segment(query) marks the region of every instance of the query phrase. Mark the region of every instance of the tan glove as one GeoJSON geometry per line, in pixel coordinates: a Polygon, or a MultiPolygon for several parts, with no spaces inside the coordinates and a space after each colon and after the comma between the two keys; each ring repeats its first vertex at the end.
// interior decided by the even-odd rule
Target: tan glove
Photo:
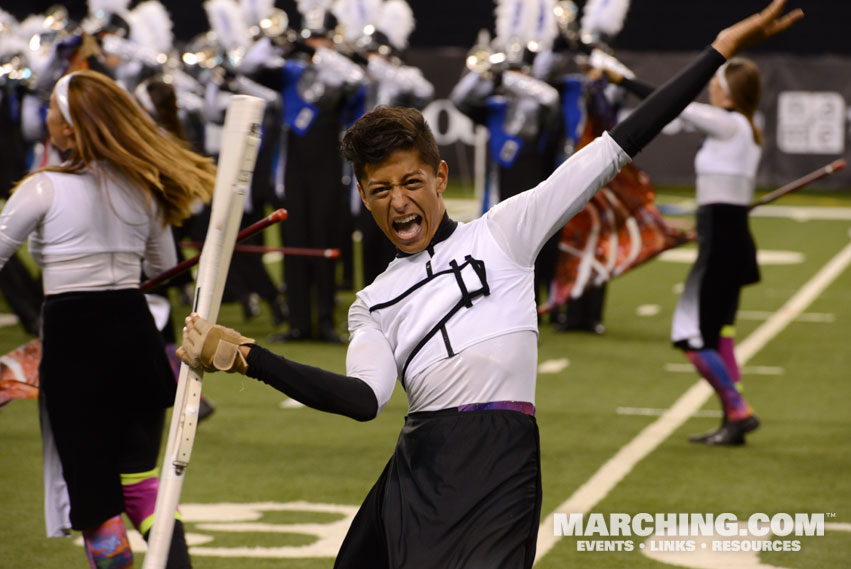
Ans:
{"type": "Polygon", "coordinates": [[[198,316],[187,320],[187,326],[184,332],[183,343],[182,347],[178,349],[177,354],[181,359],[193,368],[201,368],[208,372],[213,371],[238,372],[244,375],[247,371],[247,363],[239,348],[241,346],[255,344],[254,339],[243,337],[238,331],[218,325],[214,325],[198,316]]]}

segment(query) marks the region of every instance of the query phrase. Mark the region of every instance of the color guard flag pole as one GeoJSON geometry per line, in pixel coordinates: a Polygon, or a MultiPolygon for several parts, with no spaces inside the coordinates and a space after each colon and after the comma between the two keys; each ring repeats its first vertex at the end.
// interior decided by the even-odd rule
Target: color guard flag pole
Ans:
{"type": "MultiPolygon", "coordinates": [[[[201,255],[198,254],[181,262],[173,267],[156,276],[149,279],[140,285],[141,292],[147,292],[166,282],[177,275],[189,269],[199,262],[201,255]]],[[[284,220],[288,217],[286,209],[278,209],[266,217],[246,227],[238,233],[235,239],[236,244],[254,235],[269,226],[284,220]]],[[[238,244],[234,250],[239,250],[238,244]]]]}
{"type": "Polygon", "coordinates": [[[749,210],[771,202],[782,196],[802,188],[817,180],[844,168],[847,162],[843,159],[839,158],[828,164],[777,189],[767,194],[760,199],[749,206],[749,210]]]}

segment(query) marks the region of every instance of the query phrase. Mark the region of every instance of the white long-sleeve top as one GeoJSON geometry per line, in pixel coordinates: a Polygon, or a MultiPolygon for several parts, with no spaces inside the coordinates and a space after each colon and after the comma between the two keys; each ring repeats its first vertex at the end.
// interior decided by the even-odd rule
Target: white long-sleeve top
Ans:
{"type": "Polygon", "coordinates": [[[723,203],[739,205],[749,205],[753,199],[757,169],[761,155],[761,148],[754,140],[752,127],[744,115],[707,104],[690,103],[679,117],[707,137],[695,157],[696,183],[696,196],[698,204],[723,203]]]}
{"type": "Polygon", "coordinates": [[[41,172],[29,177],[10,198],[0,214],[0,268],[29,235],[29,252],[43,272],[44,293],[49,295],[73,291],[115,290],[139,286],[143,259],[147,275],[157,275],[177,262],[171,229],[164,225],[155,201],[147,203],[144,195],[111,169],[99,166],[95,170],[79,174],[41,172]]]}
{"type": "Polygon", "coordinates": [[[550,177],[532,189],[508,199],[471,223],[459,224],[451,235],[428,250],[395,259],[373,284],[360,291],[349,312],[350,343],[347,355],[347,375],[363,380],[374,390],[380,410],[388,402],[398,377],[407,391],[410,412],[437,410],[466,404],[499,401],[522,401],[534,403],[537,362],[537,322],[533,288],[533,263],[543,243],[585,205],[595,192],[613,177],[631,159],[606,133],[564,162],[550,177]],[[430,331],[438,330],[417,350],[430,331]],[[391,306],[374,308],[394,300],[391,306]],[[464,290],[471,298],[466,304],[464,290]]]}

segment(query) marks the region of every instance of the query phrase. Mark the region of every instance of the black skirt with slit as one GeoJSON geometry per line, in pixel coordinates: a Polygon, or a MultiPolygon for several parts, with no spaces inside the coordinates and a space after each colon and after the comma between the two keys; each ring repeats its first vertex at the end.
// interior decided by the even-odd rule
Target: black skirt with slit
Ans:
{"type": "Polygon", "coordinates": [[[460,412],[456,408],[441,411],[413,413],[408,416],[392,457],[355,517],[336,561],[335,569],[521,569],[530,568],[534,560],[541,504],[540,453],[538,428],[534,417],[517,411],[487,410],[460,412]]]}
{"type": "Polygon", "coordinates": [[[80,530],[96,527],[106,520],[121,513],[124,509],[120,472],[143,472],[155,468],[162,434],[164,410],[174,403],[175,381],[164,351],[164,345],[142,294],[136,289],[123,290],[63,293],[46,297],[43,310],[43,351],[39,370],[41,394],[44,398],[70,498],[72,528],[80,530]]]}

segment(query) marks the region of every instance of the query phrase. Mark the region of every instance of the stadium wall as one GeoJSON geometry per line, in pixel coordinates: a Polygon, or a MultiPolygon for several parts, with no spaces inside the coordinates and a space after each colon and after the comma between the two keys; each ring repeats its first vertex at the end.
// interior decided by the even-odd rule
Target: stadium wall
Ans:
{"type": "MultiPolygon", "coordinates": [[[[847,150],[851,115],[851,56],[839,55],[800,56],[789,54],[757,54],[752,56],[761,69],[763,84],[763,94],[758,121],[764,128],[765,145],[757,182],[758,187],[777,187],[841,157],[851,160],[847,150]]],[[[451,105],[447,98],[452,88],[462,74],[467,50],[460,47],[410,49],[406,61],[423,69],[424,75],[435,84],[436,98],[424,112],[436,132],[443,154],[454,176],[466,182],[473,182],[473,125],[451,105]]],[[[637,164],[650,175],[654,183],[691,185],[694,181],[693,158],[701,142],[701,135],[687,131],[675,120],[636,159],[637,164]]],[[[619,51],[617,56],[644,81],[658,86],[694,57],[694,52],[645,52],[619,51]]],[[[814,188],[851,188],[851,169],[846,169],[815,183],[814,188]]],[[[638,105],[636,98],[627,97],[624,113],[638,105]]],[[[699,100],[707,100],[705,91],[699,100]]]]}

